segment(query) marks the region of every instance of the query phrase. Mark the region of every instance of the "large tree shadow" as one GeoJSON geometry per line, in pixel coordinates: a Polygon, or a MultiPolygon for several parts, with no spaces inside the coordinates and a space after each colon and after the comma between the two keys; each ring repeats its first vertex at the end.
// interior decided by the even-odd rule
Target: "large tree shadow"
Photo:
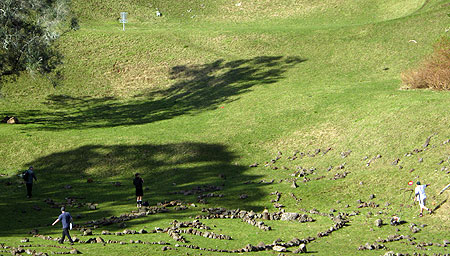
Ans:
{"type": "MultiPolygon", "coordinates": [[[[211,206],[260,210],[259,206],[252,203],[258,201],[263,195],[261,184],[245,185],[242,181],[257,180],[258,176],[246,174],[247,167],[234,164],[236,156],[223,145],[199,143],[177,143],[173,144],[155,145],[150,144],[138,145],[115,145],[111,146],[97,145],[87,145],[71,150],[50,154],[27,164],[34,166],[39,181],[34,187],[34,197],[30,200],[25,199],[25,188],[16,186],[22,181],[17,177],[11,177],[7,179],[0,179],[0,184],[4,191],[0,195],[0,209],[2,216],[0,222],[3,232],[22,234],[28,232],[31,228],[47,226],[59,213],[59,208],[53,209],[43,201],[48,197],[57,202],[65,202],[66,198],[75,198],[79,202],[99,203],[99,209],[90,212],[87,207],[75,208],[69,208],[73,215],[80,214],[85,215],[87,219],[77,220],[79,223],[89,220],[112,216],[114,211],[110,208],[129,210],[135,209],[134,187],[132,184],[133,174],[137,172],[141,173],[149,190],[145,191],[144,200],[148,200],[151,205],[168,200],[181,200],[187,203],[197,203],[198,194],[187,195],[173,192],[206,186],[222,187],[219,191],[207,191],[203,193],[216,193],[224,194],[224,198],[212,198],[210,202],[211,206]],[[252,200],[239,200],[239,195],[243,193],[251,195],[252,200]],[[32,209],[36,205],[43,209],[38,211],[32,209]],[[113,182],[120,182],[121,186],[116,186],[113,182]],[[9,181],[14,184],[6,186],[9,181]],[[64,187],[70,185],[70,190],[64,187]]],[[[158,218],[171,218],[170,215],[161,214],[158,218]]]]}
{"type": "Polygon", "coordinates": [[[112,97],[97,98],[93,97],[75,97],[63,95],[52,95],[45,100],[51,111],[27,111],[23,113],[3,113],[19,115],[24,123],[34,123],[41,124],[40,129],[79,129],[101,127],[109,127],[144,124],[172,118],[180,115],[217,108],[221,104],[231,101],[231,97],[242,94],[250,90],[254,85],[271,84],[281,80],[288,69],[306,60],[298,57],[268,56],[259,56],[254,58],[231,61],[220,59],[210,63],[199,65],[185,65],[172,67],[169,71],[169,75],[174,82],[169,88],[161,90],[144,92],[138,95],[132,100],[124,102],[112,97]]]}

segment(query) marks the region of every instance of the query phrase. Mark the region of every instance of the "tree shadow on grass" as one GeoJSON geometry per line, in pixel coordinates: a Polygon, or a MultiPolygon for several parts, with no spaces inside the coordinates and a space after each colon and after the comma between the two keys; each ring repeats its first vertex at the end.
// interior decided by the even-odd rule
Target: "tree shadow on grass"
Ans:
{"type": "Polygon", "coordinates": [[[261,56],[253,58],[230,61],[220,59],[210,63],[199,65],[184,65],[172,67],[169,72],[173,85],[166,89],[144,92],[138,95],[134,99],[124,102],[112,97],[97,98],[93,97],[75,97],[63,95],[52,95],[45,100],[51,111],[27,111],[23,113],[15,113],[16,116],[22,116],[21,120],[26,123],[35,123],[43,125],[37,129],[51,130],[68,129],[77,129],[145,124],[161,120],[170,119],[177,116],[216,108],[221,104],[232,101],[232,97],[248,92],[254,85],[272,84],[282,79],[285,72],[296,65],[307,60],[296,57],[269,56],[261,56]]]}
{"type": "MultiPolygon", "coordinates": [[[[0,184],[4,189],[0,196],[0,210],[3,216],[0,221],[2,232],[22,234],[27,232],[32,228],[40,226],[44,227],[53,221],[59,213],[59,208],[51,208],[48,204],[44,203],[44,199],[50,198],[57,202],[64,202],[67,197],[75,198],[78,202],[99,204],[98,210],[90,211],[84,205],[80,208],[67,208],[73,215],[82,214],[88,218],[78,222],[112,216],[115,211],[128,212],[136,207],[132,180],[136,172],[141,173],[149,190],[145,191],[144,200],[148,200],[151,206],[167,200],[181,200],[187,203],[197,203],[198,194],[186,196],[177,192],[207,185],[221,187],[220,191],[207,191],[203,193],[212,193],[223,194],[224,198],[211,198],[211,206],[219,206],[233,209],[237,208],[261,210],[257,203],[264,195],[261,189],[262,184],[245,185],[242,181],[257,180],[258,176],[246,174],[247,167],[234,164],[236,157],[224,145],[200,143],[177,143],[160,145],[147,144],[141,145],[87,145],[71,150],[52,154],[39,158],[27,164],[34,166],[38,181],[34,186],[33,199],[25,199],[25,186],[17,187],[21,180],[17,177],[2,179],[0,184]],[[238,196],[243,193],[249,194],[251,200],[241,201],[238,196]],[[36,205],[42,210],[33,210],[36,205]],[[12,182],[12,185],[6,186],[6,182],[12,182]],[[122,184],[117,187],[117,181],[122,184]],[[93,181],[88,183],[88,178],[93,181]],[[65,188],[69,184],[71,188],[65,188]]],[[[165,218],[164,213],[158,218],[165,218]]]]}

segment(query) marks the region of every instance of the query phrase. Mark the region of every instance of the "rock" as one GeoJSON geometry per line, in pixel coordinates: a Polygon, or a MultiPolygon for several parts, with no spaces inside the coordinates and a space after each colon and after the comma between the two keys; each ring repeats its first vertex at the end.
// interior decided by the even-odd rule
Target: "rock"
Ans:
{"type": "Polygon", "coordinates": [[[25,238],[19,241],[22,243],[26,243],[29,242],[29,239],[27,238],[25,238]]]}
{"type": "Polygon", "coordinates": [[[284,221],[291,221],[296,219],[297,217],[298,219],[299,214],[294,212],[286,212],[288,213],[283,213],[281,216],[281,220],[284,221]]]}
{"type": "Polygon", "coordinates": [[[97,243],[105,243],[104,239],[100,237],[97,237],[96,240],[97,243]]]}
{"type": "Polygon", "coordinates": [[[400,218],[397,216],[393,216],[390,220],[390,225],[394,225],[393,226],[401,224],[400,223],[400,218]]]}
{"type": "Polygon", "coordinates": [[[448,240],[443,240],[443,244],[446,245],[450,245],[450,241],[448,240]]]}
{"type": "Polygon", "coordinates": [[[92,230],[90,229],[88,229],[83,232],[83,236],[93,235],[92,234],[92,230]]]}
{"type": "Polygon", "coordinates": [[[372,193],[369,197],[370,199],[374,199],[375,197],[374,193],[373,195],[372,193]]]}
{"type": "Polygon", "coordinates": [[[38,235],[38,231],[39,232],[37,229],[33,229],[29,232],[27,233],[33,235],[38,235]]]}
{"type": "Polygon", "coordinates": [[[263,242],[259,242],[257,245],[257,247],[262,249],[266,247],[265,243],[263,242]]]}
{"type": "Polygon", "coordinates": [[[70,254],[81,254],[81,252],[74,248],[75,249],[70,250],[70,254]]]}
{"type": "Polygon", "coordinates": [[[241,199],[247,199],[248,197],[248,195],[246,194],[242,194],[238,197],[241,199]]]}
{"type": "Polygon", "coordinates": [[[11,117],[5,122],[8,124],[18,124],[19,122],[19,120],[15,117],[11,117]]]}
{"type": "Polygon", "coordinates": [[[305,253],[307,252],[306,245],[304,244],[300,244],[299,248],[293,251],[293,253],[299,254],[300,253],[305,253]]]}
{"type": "Polygon", "coordinates": [[[274,251],[281,252],[286,252],[286,248],[285,247],[276,245],[277,246],[273,246],[272,248],[274,251]]]}
{"type": "Polygon", "coordinates": [[[375,222],[375,226],[380,227],[383,225],[383,220],[381,219],[377,219],[375,222]]]}
{"type": "Polygon", "coordinates": [[[297,188],[298,186],[294,180],[291,185],[292,188],[297,188]]]}

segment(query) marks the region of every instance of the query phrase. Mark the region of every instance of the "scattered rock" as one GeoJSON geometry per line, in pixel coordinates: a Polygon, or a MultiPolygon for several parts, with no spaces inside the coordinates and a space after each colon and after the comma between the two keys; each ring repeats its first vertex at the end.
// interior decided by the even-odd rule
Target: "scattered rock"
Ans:
{"type": "Polygon", "coordinates": [[[375,226],[380,227],[383,225],[383,220],[381,219],[377,219],[375,222],[375,226]]]}
{"type": "Polygon", "coordinates": [[[248,195],[246,194],[242,194],[238,197],[241,199],[247,199],[248,197],[248,195]]]}
{"type": "MultiPolygon", "coordinates": [[[[19,120],[15,117],[11,117],[5,122],[8,124],[18,124],[19,122],[19,120]]],[[[2,120],[4,120],[7,118],[5,117],[6,118],[2,120]]]]}
{"type": "Polygon", "coordinates": [[[292,188],[297,188],[298,186],[294,180],[291,185],[292,188]]]}

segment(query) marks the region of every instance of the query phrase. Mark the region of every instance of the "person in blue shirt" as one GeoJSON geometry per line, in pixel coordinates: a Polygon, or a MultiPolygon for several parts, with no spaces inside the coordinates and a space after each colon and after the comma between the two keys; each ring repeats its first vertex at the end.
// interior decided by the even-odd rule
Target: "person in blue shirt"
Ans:
{"type": "Polygon", "coordinates": [[[52,226],[54,225],[61,220],[63,228],[62,237],[62,239],[58,242],[61,244],[63,244],[65,237],[66,236],[67,236],[69,240],[71,245],[73,245],[73,241],[69,233],[70,226],[73,221],[73,219],[69,212],[67,212],[65,211],[65,207],[62,207],[61,210],[62,213],[59,216],[53,223],[52,226]]]}
{"type": "Polygon", "coordinates": [[[31,198],[32,196],[32,194],[33,178],[36,182],[37,180],[37,179],[32,166],[30,166],[28,170],[23,173],[23,177],[26,184],[27,192],[27,198],[31,198]]]}

